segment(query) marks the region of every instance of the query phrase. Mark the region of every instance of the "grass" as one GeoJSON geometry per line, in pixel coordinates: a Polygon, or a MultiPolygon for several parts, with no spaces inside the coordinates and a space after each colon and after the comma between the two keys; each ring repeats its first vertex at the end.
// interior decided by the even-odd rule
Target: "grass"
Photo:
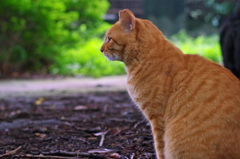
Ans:
{"type": "MultiPolygon", "coordinates": [[[[124,65],[122,62],[113,61],[107,61],[100,51],[100,48],[102,44],[102,40],[96,38],[89,41],[83,46],[79,46],[66,51],[56,58],[56,63],[51,67],[51,71],[53,74],[74,75],[79,74],[87,76],[96,77],[125,74],[124,65]]],[[[198,54],[218,63],[221,63],[222,59],[220,48],[217,35],[207,36],[200,36],[196,38],[192,38],[183,31],[171,37],[170,40],[177,46],[185,53],[192,54],[198,54]]]]}

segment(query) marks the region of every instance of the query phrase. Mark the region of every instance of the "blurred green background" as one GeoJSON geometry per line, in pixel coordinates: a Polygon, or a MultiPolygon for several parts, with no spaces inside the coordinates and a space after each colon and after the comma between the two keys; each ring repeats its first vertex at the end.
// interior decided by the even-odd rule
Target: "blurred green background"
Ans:
{"type": "Polygon", "coordinates": [[[128,0],[60,0],[0,0],[0,77],[17,77],[23,74],[42,74],[65,75],[78,75],[78,74],[95,77],[124,74],[124,65],[120,62],[108,62],[99,50],[103,41],[104,32],[118,19],[117,15],[118,9],[129,8],[139,17],[148,19],[152,21],[160,28],[170,41],[174,43],[186,53],[199,54],[219,63],[223,62],[222,60],[219,43],[218,29],[225,18],[234,11],[234,6],[238,0],[128,0]]]}

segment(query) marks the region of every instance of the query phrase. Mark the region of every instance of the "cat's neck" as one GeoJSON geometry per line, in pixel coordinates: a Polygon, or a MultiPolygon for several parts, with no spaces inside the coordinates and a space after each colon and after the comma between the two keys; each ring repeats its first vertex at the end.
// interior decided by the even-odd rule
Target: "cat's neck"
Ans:
{"type": "Polygon", "coordinates": [[[159,81],[163,82],[163,86],[160,82],[161,87],[158,91],[162,91],[162,99],[164,100],[161,100],[163,105],[167,102],[168,98],[168,97],[171,93],[171,89],[174,78],[177,73],[185,67],[184,56],[182,52],[172,44],[169,41],[165,40],[160,42],[160,43],[156,48],[152,48],[147,51],[149,52],[139,52],[139,56],[135,59],[130,62],[132,63],[127,63],[130,65],[125,65],[127,74],[129,91],[133,93],[130,94],[139,94],[135,92],[140,88],[137,87],[142,87],[146,89],[147,90],[149,86],[150,85],[152,85],[152,89],[154,86],[154,84],[149,84],[150,80],[151,79],[158,78],[159,81]],[[144,82],[140,81],[142,80],[146,81],[144,82]]]}

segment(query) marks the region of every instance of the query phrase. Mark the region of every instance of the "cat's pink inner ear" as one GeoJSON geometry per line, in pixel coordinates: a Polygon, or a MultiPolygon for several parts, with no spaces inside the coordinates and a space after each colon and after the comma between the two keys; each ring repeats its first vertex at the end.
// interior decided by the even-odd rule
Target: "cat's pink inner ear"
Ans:
{"type": "Polygon", "coordinates": [[[119,20],[121,24],[125,29],[129,31],[134,29],[135,25],[135,17],[131,11],[126,9],[122,10],[119,12],[119,20]]]}

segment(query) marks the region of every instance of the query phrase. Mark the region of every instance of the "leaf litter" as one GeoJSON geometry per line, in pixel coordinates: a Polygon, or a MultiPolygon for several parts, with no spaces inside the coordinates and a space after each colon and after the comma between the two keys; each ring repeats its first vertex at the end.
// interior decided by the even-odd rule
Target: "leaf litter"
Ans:
{"type": "Polygon", "coordinates": [[[87,158],[91,158],[95,159],[106,158],[135,159],[155,159],[152,136],[150,126],[143,116],[130,99],[127,92],[99,92],[94,93],[67,95],[63,95],[48,97],[15,97],[0,99],[0,157],[5,158],[87,158]]]}

